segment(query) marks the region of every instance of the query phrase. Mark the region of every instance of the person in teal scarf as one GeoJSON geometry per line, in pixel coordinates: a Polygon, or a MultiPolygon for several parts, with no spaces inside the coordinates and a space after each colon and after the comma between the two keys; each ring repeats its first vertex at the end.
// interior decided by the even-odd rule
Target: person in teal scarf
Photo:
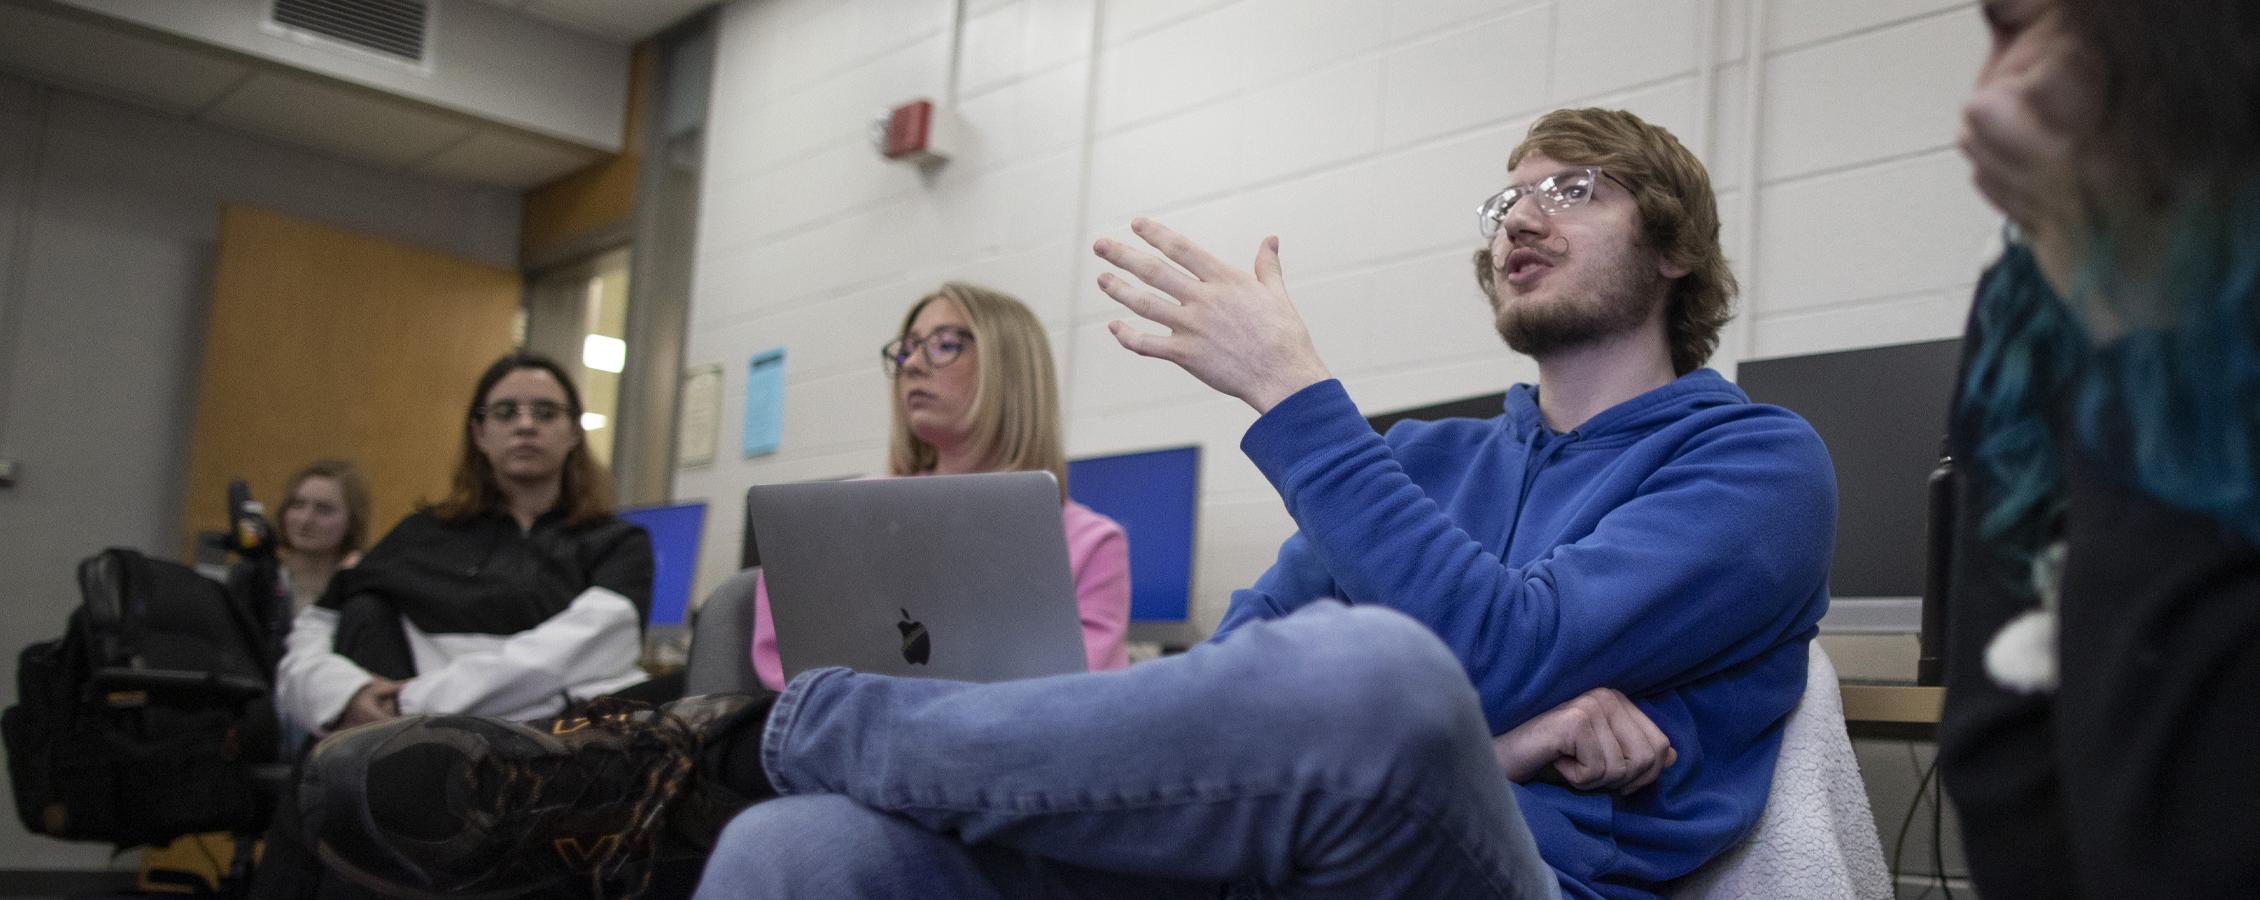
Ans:
{"type": "Polygon", "coordinates": [[[1993,48],[1965,109],[1961,142],[1980,192],[2010,219],[2008,249],[1979,284],[1948,444],[1962,473],[1952,577],[1948,693],[1940,734],[1941,773],[1961,813],[1972,878],[1988,897],[2260,896],[2260,769],[2244,760],[2260,733],[2260,218],[2260,8],[2246,0],[2134,4],[2111,0],[1987,0],[1993,48]]]}

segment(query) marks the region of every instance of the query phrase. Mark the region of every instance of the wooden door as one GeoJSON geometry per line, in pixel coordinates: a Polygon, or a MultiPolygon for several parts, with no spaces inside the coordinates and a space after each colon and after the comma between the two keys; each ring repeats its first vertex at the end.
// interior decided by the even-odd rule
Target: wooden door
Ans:
{"type": "Polygon", "coordinates": [[[187,535],[225,527],[225,485],[243,478],[272,514],[279,513],[285,479],[296,469],[317,458],[336,457],[356,461],[370,482],[373,506],[368,538],[372,544],[420,502],[442,498],[461,442],[464,411],[481,370],[511,347],[514,318],[520,302],[520,277],[515,271],[254,208],[223,208],[211,308],[206,330],[184,511],[187,535]]]}

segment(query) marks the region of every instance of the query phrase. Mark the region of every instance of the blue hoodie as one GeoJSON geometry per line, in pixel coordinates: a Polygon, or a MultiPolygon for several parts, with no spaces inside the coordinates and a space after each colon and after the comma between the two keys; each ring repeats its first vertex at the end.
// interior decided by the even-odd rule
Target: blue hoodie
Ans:
{"type": "Polygon", "coordinates": [[[1498,418],[1399,423],[1384,437],[1374,434],[1337,381],[1313,384],[1258,418],[1241,447],[1277,488],[1299,529],[1252,588],[1236,592],[1218,633],[1327,597],[1391,606],[1429,625],[1459,658],[1474,685],[1493,733],[1501,733],[1597,686],[1628,694],[1668,737],[1679,758],[1653,785],[1627,797],[1535,784],[1514,789],[1538,846],[1569,897],[1647,897],[1727,849],[1753,827],[1764,806],[1785,719],[1805,686],[1806,647],[1824,610],[1837,495],[1825,445],[1803,420],[1779,407],[1758,404],[1707,368],[1612,407],[1564,435],[1544,427],[1531,385],[1513,387],[1498,418]]]}

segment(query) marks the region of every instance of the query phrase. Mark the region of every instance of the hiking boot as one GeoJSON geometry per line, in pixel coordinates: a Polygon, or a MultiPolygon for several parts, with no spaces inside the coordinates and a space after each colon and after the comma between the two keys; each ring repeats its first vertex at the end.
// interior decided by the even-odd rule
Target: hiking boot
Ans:
{"type": "Polygon", "coordinates": [[[298,797],[308,841],[331,869],[387,896],[501,898],[586,891],[593,896],[634,896],[648,886],[655,866],[673,857],[704,856],[727,821],[745,805],[775,796],[766,783],[727,787],[719,781],[719,757],[735,741],[757,741],[774,694],[689,697],[658,707],[600,697],[577,714],[525,725],[471,716],[403,717],[344,730],[319,743],[304,761],[298,797]]]}

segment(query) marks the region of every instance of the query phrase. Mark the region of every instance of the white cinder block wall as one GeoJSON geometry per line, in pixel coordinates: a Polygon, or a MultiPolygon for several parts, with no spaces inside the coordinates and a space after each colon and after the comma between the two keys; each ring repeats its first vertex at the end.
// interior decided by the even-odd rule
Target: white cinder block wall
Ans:
{"type": "Polygon", "coordinates": [[[1500,346],[1469,270],[1476,204],[1503,183],[1505,157],[1538,112],[1565,105],[1623,106],[1671,129],[1706,159],[1721,196],[1727,249],[1744,286],[1743,310],[1715,364],[1730,374],[1735,360],[1955,336],[1994,218],[1977,198],[1952,144],[1959,104],[1987,45],[1974,3],[1954,0],[968,0],[957,27],[951,0],[739,0],[720,16],[687,365],[721,364],[726,374],[716,462],[678,472],[677,496],[710,502],[699,593],[735,566],[747,485],[881,470],[888,398],[876,355],[908,303],[945,279],[972,279],[1021,296],[1050,326],[1067,405],[1069,452],[1078,456],[1196,443],[1204,447],[1194,615],[1213,625],[1229,595],[1261,571],[1292,526],[1270,488],[1236,446],[1253,413],[1169,366],[1123,352],[1103,328],[1122,312],[1094,287],[1096,235],[1126,236],[1131,215],[1156,216],[1233,260],[1249,260],[1263,235],[1278,233],[1289,287],[1325,359],[1369,414],[1500,389],[1536,371],[1500,346]],[[878,158],[864,135],[872,112],[925,95],[950,102],[964,127],[957,158],[931,177],[878,158]],[[776,345],[789,348],[781,450],[743,461],[737,448],[748,356],[776,345]],[[1764,48],[1757,84],[1748,80],[1751,44],[1764,48]]]}

